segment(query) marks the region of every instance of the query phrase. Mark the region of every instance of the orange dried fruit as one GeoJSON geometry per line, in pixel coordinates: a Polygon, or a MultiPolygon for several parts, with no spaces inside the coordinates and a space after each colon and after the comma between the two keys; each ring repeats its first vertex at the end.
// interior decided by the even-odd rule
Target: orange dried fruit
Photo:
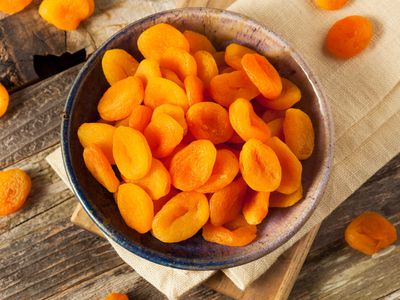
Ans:
{"type": "Polygon", "coordinates": [[[302,199],[303,197],[303,189],[301,184],[298,189],[294,192],[291,194],[284,194],[277,192],[273,192],[270,194],[269,205],[271,207],[277,207],[284,208],[292,206],[302,199]]]}
{"type": "Polygon", "coordinates": [[[125,118],[115,122],[114,125],[115,127],[124,126],[128,127],[129,125],[129,120],[130,116],[129,116],[125,118]]]}
{"type": "Polygon", "coordinates": [[[153,156],[157,158],[162,158],[166,157],[172,153],[175,148],[182,140],[184,131],[181,125],[171,116],[165,113],[161,113],[154,117],[147,127],[145,128],[144,133],[152,152],[153,156]]]}
{"type": "Polygon", "coordinates": [[[194,58],[197,65],[197,70],[198,76],[203,82],[204,86],[208,87],[210,82],[212,78],[218,75],[218,67],[212,54],[206,51],[202,50],[201,50],[194,53],[194,58]]]}
{"type": "Polygon", "coordinates": [[[271,137],[277,136],[276,137],[282,138],[283,134],[283,122],[284,118],[277,118],[267,123],[268,126],[271,132],[271,137]]]}
{"type": "Polygon", "coordinates": [[[210,223],[216,226],[221,226],[235,219],[240,213],[242,209],[244,198],[246,194],[247,188],[246,182],[241,177],[228,185],[222,189],[216,192],[211,196],[210,201],[210,223]]]}
{"type": "Polygon", "coordinates": [[[244,71],[236,71],[234,72],[221,74],[216,76],[211,79],[209,86],[209,91],[212,98],[218,103],[228,108],[236,99],[240,98],[244,98],[250,100],[260,94],[257,88],[250,80],[244,71]]]}
{"type": "Polygon", "coordinates": [[[233,135],[232,136],[228,141],[229,143],[238,144],[243,144],[245,141],[234,131],[233,135]]]}
{"type": "Polygon", "coordinates": [[[383,216],[375,212],[368,212],[363,213],[353,220],[347,227],[345,231],[345,240],[351,247],[367,255],[372,255],[394,243],[397,239],[397,232],[395,226],[391,223],[383,216]]]}
{"type": "Polygon", "coordinates": [[[167,202],[171,199],[177,194],[180,192],[174,188],[171,188],[169,194],[157,200],[153,200],[154,211],[154,215],[156,215],[167,202]]]}
{"type": "Polygon", "coordinates": [[[279,186],[275,191],[285,194],[291,194],[295,192],[299,188],[301,184],[302,168],[302,164],[286,144],[276,137],[272,137],[271,139],[266,142],[266,143],[275,153],[278,157],[282,172],[281,173],[281,181],[279,186]]]}
{"type": "Polygon", "coordinates": [[[147,127],[151,120],[152,114],[153,113],[152,109],[144,105],[136,105],[132,110],[128,120],[128,126],[139,131],[143,133],[145,128],[147,127]]]}
{"type": "Polygon", "coordinates": [[[189,43],[183,34],[178,30],[172,26],[164,23],[160,23],[150,27],[140,34],[137,43],[139,50],[145,58],[152,58],[159,62],[163,54],[168,48],[173,47],[179,48],[185,51],[189,52],[190,47],[189,43]]]}
{"type": "Polygon", "coordinates": [[[269,99],[274,99],[280,96],[282,89],[282,81],[280,75],[274,67],[265,57],[258,54],[245,54],[242,58],[241,62],[244,70],[249,78],[252,82],[258,89],[265,98],[269,99]]]}
{"type": "Polygon", "coordinates": [[[0,11],[5,13],[10,14],[16,13],[21,11],[26,7],[33,1],[31,0],[4,0],[0,1],[0,11]]]}
{"type": "Polygon", "coordinates": [[[201,102],[191,106],[187,112],[186,117],[189,129],[195,138],[200,139],[207,139],[216,144],[224,143],[230,139],[233,134],[233,130],[229,120],[229,115],[226,109],[217,103],[211,102],[201,102]]]}
{"type": "Polygon", "coordinates": [[[221,74],[227,73],[231,73],[235,71],[237,71],[231,67],[223,67],[225,68],[221,68],[220,73],[221,74]]]}
{"type": "Polygon", "coordinates": [[[169,69],[160,67],[162,68],[160,68],[162,76],[162,77],[169,80],[174,82],[180,86],[182,88],[184,88],[184,84],[179,78],[177,74],[173,71],[169,69]]]}
{"type": "Polygon", "coordinates": [[[225,51],[223,51],[213,52],[209,51],[213,56],[216,63],[218,67],[219,68],[226,67],[225,58],[225,51]]]}
{"type": "Polygon", "coordinates": [[[120,183],[113,170],[110,163],[100,147],[96,145],[92,144],[84,148],[83,155],[84,161],[87,168],[95,179],[104,187],[110,192],[112,193],[116,192],[120,183]]]}
{"type": "Polygon", "coordinates": [[[195,53],[198,51],[203,50],[207,51],[211,53],[215,53],[217,51],[216,50],[208,38],[204,35],[197,32],[192,31],[188,30],[184,30],[183,34],[189,43],[190,47],[190,51],[191,53],[195,53]]]}
{"type": "Polygon", "coordinates": [[[176,146],[172,153],[165,157],[161,159],[161,160],[166,168],[169,169],[170,167],[171,162],[174,155],[187,146],[190,142],[185,142],[187,141],[182,140],[180,144],[176,146]]]}
{"type": "Polygon", "coordinates": [[[269,123],[269,122],[279,118],[284,118],[285,114],[285,111],[272,110],[268,109],[263,113],[262,118],[265,123],[269,123]]]}
{"type": "Polygon", "coordinates": [[[142,82],[139,78],[135,77],[128,77],[115,83],[106,91],[100,100],[98,104],[98,110],[101,118],[107,121],[117,121],[128,117],[131,113],[135,105],[139,105],[143,101],[143,97],[144,91],[142,82]]]}
{"type": "Polygon", "coordinates": [[[231,222],[222,226],[218,226],[212,225],[209,221],[203,228],[202,235],[205,240],[215,243],[228,246],[244,246],[252,242],[256,237],[256,233],[257,229],[255,225],[249,225],[246,221],[242,215],[241,215],[231,222]]]}
{"type": "Polygon", "coordinates": [[[128,179],[135,180],[142,178],[148,173],[151,167],[152,159],[152,153],[144,135],[139,131],[128,127],[120,126],[115,131],[113,139],[113,155],[117,166],[121,174],[128,179]]]}
{"type": "Polygon", "coordinates": [[[268,192],[249,191],[246,196],[244,201],[243,206],[242,212],[248,224],[254,225],[258,225],[264,220],[268,213],[269,201],[270,193],[268,192]]]}
{"type": "Polygon", "coordinates": [[[241,70],[243,69],[241,61],[243,56],[246,54],[254,54],[257,52],[247,47],[235,43],[231,43],[233,44],[228,45],[225,50],[225,60],[226,64],[233,68],[237,70],[241,70]]]}
{"type": "Polygon", "coordinates": [[[191,106],[197,103],[204,101],[204,94],[203,96],[204,90],[204,85],[200,78],[194,75],[190,75],[192,76],[187,76],[184,81],[184,85],[186,92],[189,105],[190,106],[191,106]]]}
{"type": "Polygon", "coordinates": [[[185,117],[185,113],[182,108],[182,107],[176,105],[170,104],[162,104],[154,109],[152,117],[152,120],[158,117],[158,115],[162,114],[166,114],[170,116],[176,120],[181,126],[183,130],[183,135],[186,135],[188,126],[187,125],[185,117]]]}
{"type": "Polygon", "coordinates": [[[180,86],[173,82],[167,79],[163,78],[154,78],[149,79],[149,80],[145,90],[144,100],[144,104],[148,106],[153,109],[162,104],[168,103],[180,106],[186,112],[189,106],[188,100],[185,92],[180,86]]]}
{"type": "Polygon", "coordinates": [[[315,3],[319,8],[327,10],[336,10],[341,8],[349,1],[347,0],[315,0],[315,3]]]}
{"type": "Polygon", "coordinates": [[[2,117],[6,112],[8,108],[9,104],[9,94],[6,88],[0,83],[0,117],[2,117]]]}
{"type": "Polygon", "coordinates": [[[147,83],[150,78],[158,77],[162,77],[161,69],[160,68],[159,64],[156,60],[149,58],[147,59],[143,59],[139,64],[136,71],[135,76],[141,79],[143,83],[144,87],[146,87],[147,83]]]}
{"type": "Polygon", "coordinates": [[[270,109],[277,110],[285,110],[290,108],[296,103],[300,101],[301,97],[301,92],[299,88],[292,82],[284,78],[281,78],[282,82],[282,91],[280,95],[276,98],[272,100],[268,99],[261,95],[257,96],[257,101],[264,106],[270,109]]]}
{"type": "Polygon", "coordinates": [[[122,217],[127,225],[131,228],[135,230],[140,233],[145,233],[151,230],[151,228],[154,216],[154,211],[153,202],[149,195],[139,186],[135,184],[130,183],[126,183],[119,186],[118,191],[117,198],[117,202],[118,208],[122,217]]]}
{"type": "Polygon", "coordinates": [[[205,195],[197,192],[181,192],[168,201],[155,216],[152,226],[152,234],[161,241],[167,243],[176,243],[188,239],[193,236],[202,228],[209,218],[209,207],[207,199],[205,195]]]}
{"type": "Polygon", "coordinates": [[[229,108],[229,119],[232,126],[235,131],[243,140],[247,141],[252,138],[255,138],[259,140],[264,142],[268,140],[271,135],[270,130],[267,124],[259,117],[255,113],[251,104],[248,100],[242,98],[238,98],[229,108]]]}
{"type": "Polygon", "coordinates": [[[103,300],[129,300],[128,296],[126,294],[118,293],[111,293],[103,300]]]}
{"type": "Polygon", "coordinates": [[[329,53],[338,58],[347,59],[357,55],[365,49],[371,41],[373,33],[373,27],[371,22],[367,17],[354,15],[342,19],[336,22],[329,30],[325,41],[325,47],[329,53]]]}
{"type": "Polygon", "coordinates": [[[282,174],[281,166],[278,158],[275,152],[268,146],[256,139],[250,139],[244,144],[240,153],[240,157],[239,162],[241,174],[249,187],[256,191],[270,192],[275,190],[280,186],[282,174]]]}
{"type": "Polygon", "coordinates": [[[117,82],[130,76],[134,76],[138,67],[138,63],[136,59],[123,49],[110,49],[105,52],[102,59],[102,69],[107,81],[111,85],[117,82]]]}
{"type": "Polygon", "coordinates": [[[171,175],[172,183],[176,188],[185,191],[189,191],[194,190],[205,184],[210,177],[216,160],[217,151],[213,143],[208,140],[198,140],[193,142],[175,154],[171,161],[169,170],[171,175]]]}
{"type": "Polygon", "coordinates": [[[115,130],[114,126],[108,124],[98,123],[83,123],[79,128],[77,132],[78,138],[81,144],[84,148],[89,146],[93,144],[99,147],[102,151],[110,163],[113,164],[115,163],[113,156],[112,150],[113,146],[113,138],[115,130]]]}
{"type": "Polygon", "coordinates": [[[221,149],[217,151],[216,160],[210,177],[205,184],[195,190],[202,193],[214,193],[222,189],[231,183],[239,172],[239,163],[238,159],[233,152],[227,149],[221,149]]]}
{"type": "Polygon", "coordinates": [[[193,75],[197,75],[197,66],[195,58],[191,54],[186,51],[179,48],[173,47],[168,47],[162,54],[160,60],[160,67],[166,68],[171,70],[175,72],[181,80],[184,80],[186,76],[193,75]]]}
{"type": "Polygon", "coordinates": [[[295,109],[291,108],[286,111],[284,120],[283,127],[285,142],[296,156],[299,160],[304,160],[310,157],[313,151],[314,147],[314,141],[315,137],[312,122],[309,116],[305,113],[299,109],[295,109]]]}
{"type": "Polygon", "coordinates": [[[18,169],[8,169],[10,170],[0,171],[0,216],[5,216],[15,212],[19,210],[24,204],[30,192],[31,188],[31,180],[28,174],[22,170],[18,169]]]}

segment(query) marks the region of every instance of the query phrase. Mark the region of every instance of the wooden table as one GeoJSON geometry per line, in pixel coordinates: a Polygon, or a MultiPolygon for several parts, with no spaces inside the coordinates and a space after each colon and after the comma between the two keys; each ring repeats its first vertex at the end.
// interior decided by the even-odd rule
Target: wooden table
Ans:
{"type": "MultiPolygon", "coordinates": [[[[19,212],[11,216],[0,218],[0,299],[101,299],[111,291],[127,292],[134,299],[163,299],[162,295],[121,260],[106,241],[73,225],[69,220],[77,200],[43,158],[58,147],[60,121],[66,96],[81,65],[73,66],[60,73],[56,63],[52,62],[45,63],[46,69],[40,64],[41,58],[33,60],[33,55],[60,55],[68,50],[77,50],[81,46],[90,52],[96,45],[96,39],[89,33],[90,39],[83,42],[76,38],[69,44],[70,34],[56,29],[43,22],[35,12],[39,1],[35,1],[28,9],[19,14],[11,16],[0,15],[0,81],[12,91],[10,111],[0,121],[0,169],[8,167],[23,168],[32,176],[33,188],[26,206],[19,212]],[[42,79],[49,72],[55,74],[48,78],[42,79]]],[[[386,216],[400,229],[400,155],[398,155],[368,181],[324,221],[311,251],[289,299],[400,299],[400,246],[385,256],[371,259],[352,250],[344,244],[343,235],[344,228],[353,217],[366,210],[378,211],[386,216]]],[[[202,285],[189,293],[184,299],[229,299],[202,285]]],[[[158,0],[151,3],[154,11],[174,7],[171,0],[158,0]]],[[[101,5],[118,5],[122,0],[100,1],[101,5]]],[[[106,9],[99,8],[98,14],[106,14],[106,9]]]]}

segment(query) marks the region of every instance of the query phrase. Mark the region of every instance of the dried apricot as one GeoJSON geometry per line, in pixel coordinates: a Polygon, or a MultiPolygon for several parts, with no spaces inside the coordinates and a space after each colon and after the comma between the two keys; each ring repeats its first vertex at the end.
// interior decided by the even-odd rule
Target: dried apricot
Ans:
{"type": "Polygon", "coordinates": [[[151,167],[152,159],[152,154],[149,146],[144,136],[141,132],[129,127],[120,126],[115,131],[113,139],[113,155],[117,166],[121,174],[128,179],[135,180],[142,178],[148,173],[151,167]]]}
{"type": "Polygon", "coordinates": [[[128,126],[141,132],[143,132],[146,127],[147,127],[151,120],[152,114],[153,113],[152,109],[144,105],[136,105],[132,110],[131,114],[130,114],[128,122],[128,126]]]}
{"type": "Polygon", "coordinates": [[[231,73],[235,71],[237,71],[231,67],[223,67],[225,68],[221,68],[219,72],[221,74],[227,73],[231,73]]]}
{"type": "Polygon", "coordinates": [[[115,163],[113,156],[112,150],[113,146],[113,138],[115,130],[115,127],[111,125],[100,123],[83,123],[79,128],[77,132],[78,137],[81,144],[84,148],[90,145],[94,144],[100,148],[110,163],[113,164],[115,163]]]}
{"type": "Polygon", "coordinates": [[[154,116],[149,124],[144,130],[144,134],[152,151],[153,156],[157,158],[163,158],[171,154],[175,148],[182,140],[184,131],[182,127],[173,117],[169,115],[164,113],[160,113],[155,118],[154,116]]]}
{"type": "Polygon", "coordinates": [[[284,118],[277,118],[267,123],[268,126],[271,132],[271,137],[275,136],[281,138],[282,138],[283,134],[283,122],[284,118]]]}
{"type": "Polygon", "coordinates": [[[186,135],[188,126],[187,125],[185,117],[185,113],[181,107],[176,105],[170,104],[162,104],[154,109],[152,117],[152,120],[158,116],[160,114],[166,114],[170,116],[176,120],[181,126],[183,130],[183,135],[186,135]]]}
{"type": "Polygon", "coordinates": [[[349,1],[347,0],[315,0],[315,3],[319,8],[327,10],[336,10],[341,8],[349,1]]]}
{"type": "Polygon", "coordinates": [[[128,127],[129,125],[129,120],[130,116],[129,116],[125,118],[115,122],[114,126],[117,127],[121,126],[125,126],[128,127]]]}
{"type": "Polygon", "coordinates": [[[235,131],[232,136],[227,142],[235,144],[243,144],[245,142],[235,131]]]}
{"type": "Polygon", "coordinates": [[[9,96],[8,92],[4,86],[0,83],[0,117],[2,117],[6,112],[8,108],[9,104],[9,96]]]}
{"type": "Polygon", "coordinates": [[[208,87],[209,84],[212,78],[218,75],[218,68],[214,58],[211,53],[208,52],[203,50],[201,50],[194,53],[194,58],[196,62],[197,66],[197,70],[198,76],[203,82],[204,86],[208,87]]]}
{"type": "Polygon", "coordinates": [[[8,169],[10,170],[0,171],[0,216],[8,215],[17,211],[23,206],[30,192],[31,188],[31,180],[28,174],[22,170],[18,169],[8,169]]]}
{"type": "Polygon", "coordinates": [[[203,95],[204,91],[204,87],[203,83],[200,78],[194,75],[190,75],[192,76],[187,76],[184,81],[184,85],[186,92],[189,105],[190,106],[191,106],[197,103],[204,101],[204,97],[203,95]]]}
{"type": "Polygon", "coordinates": [[[143,59],[139,64],[136,71],[135,76],[140,78],[142,81],[145,88],[147,84],[147,83],[150,78],[158,77],[162,77],[161,69],[160,68],[159,63],[155,60],[150,58],[148,59],[143,59]]]}
{"type": "Polygon", "coordinates": [[[280,118],[284,118],[285,114],[285,111],[281,111],[273,110],[268,109],[263,113],[262,118],[264,121],[264,122],[268,123],[273,120],[280,118]]]}
{"type": "Polygon", "coordinates": [[[280,186],[282,174],[282,171],[279,160],[275,152],[268,146],[256,139],[250,139],[244,144],[240,153],[240,157],[239,162],[241,174],[249,187],[256,191],[270,192],[275,190],[280,186]]]}
{"type": "Polygon", "coordinates": [[[116,192],[120,183],[113,170],[110,163],[100,147],[96,145],[92,144],[84,148],[83,155],[84,161],[86,166],[92,175],[98,182],[110,192],[112,193],[116,192]]]}
{"type": "Polygon", "coordinates": [[[155,216],[152,227],[152,234],[161,241],[167,243],[176,243],[188,239],[193,236],[202,228],[209,218],[209,208],[207,199],[205,195],[197,192],[181,192],[168,201],[155,216]]]}
{"type": "Polygon", "coordinates": [[[193,142],[175,154],[171,161],[169,170],[171,175],[172,183],[176,188],[185,191],[189,191],[194,190],[205,184],[210,177],[216,160],[217,151],[213,143],[208,140],[198,140],[193,142]]]}
{"type": "Polygon", "coordinates": [[[294,109],[292,108],[287,110],[285,116],[283,124],[283,129],[285,138],[285,142],[296,156],[299,160],[304,160],[310,157],[313,151],[314,147],[314,141],[315,137],[312,122],[308,115],[299,109],[294,109]]]}
{"type": "Polygon", "coordinates": [[[198,51],[203,50],[207,51],[211,53],[215,53],[217,51],[216,50],[208,38],[204,35],[197,32],[192,31],[188,30],[184,30],[183,34],[189,43],[190,47],[190,51],[191,53],[195,53],[198,51]]]}
{"type": "Polygon", "coordinates": [[[3,0],[1,1],[0,2],[0,11],[10,14],[16,13],[21,11],[26,7],[33,1],[31,0],[3,0]]]}
{"type": "Polygon", "coordinates": [[[243,140],[247,141],[252,138],[255,138],[263,142],[269,139],[271,134],[268,125],[259,117],[255,113],[251,104],[248,100],[242,98],[238,98],[229,108],[229,119],[232,126],[235,131],[243,140]]]}
{"type": "Polygon", "coordinates": [[[143,97],[144,91],[142,82],[139,78],[133,77],[126,77],[128,78],[119,81],[113,84],[104,94],[100,100],[98,104],[98,110],[101,118],[108,121],[117,121],[128,117],[131,113],[135,105],[139,105],[143,101],[143,97]]]}
{"type": "Polygon", "coordinates": [[[216,192],[211,196],[210,201],[210,223],[216,226],[220,226],[225,224],[235,219],[240,213],[242,209],[244,198],[246,194],[247,188],[246,182],[241,177],[228,185],[222,189],[216,192]]]}
{"type": "Polygon", "coordinates": [[[301,92],[299,88],[292,82],[284,78],[281,78],[282,82],[282,91],[280,95],[276,98],[272,100],[268,99],[261,95],[257,96],[257,101],[267,108],[275,110],[285,110],[292,107],[296,103],[300,101],[301,97],[301,92]]]}
{"type": "Polygon", "coordinates": [[[258,225],[264,220],[268,213],[269,202],[270,192],[260,192],[251,190],[247,194],[244,201],[243,206],[242,212],[248,224],[254,225],[258,225]]]}
{"type": "Polygon", "coordinates": [[[174,155],[187,146],[190,142],[185,142],[187,141],[182,140],[180,144],[176,146],[172,153],[165,157],[161,159],[161,160],[166,168],[169,169],[170,167],[171,162],[174,155]]]}
{"type": "Polygon", "coordinates": [[[290,194],[294,193],[298,189],[301,184],[302,169],[302,165],[298,159],[293,153],[288,146],[277,137],[273,137],[265,143],[275,152],[278,157],[282,172],[280,185],[275,191],[285,194],[290,194]]]}
{"type": "Polygon", "coordinates": [[[350,16],[336,22],[329,30],[325,42],[325,47],[329,53],[338,58],[345,59],[353,57],[363,51],[368,45],[372,39],[373,31],[372,23],[368,18],[361,16],[350,16]]]}
{"type": "Polygon", "coordinates": [[[230,139],[233,133],[233,129],[229,121],[229,115],[226,109],[217,103],[211,102],[201,102],[191,106],[187,112],[186,116],[189,129],[192,134],[198,139],[207,139],[216,144],[224,143],[230,139]]]}
{"type": "Polygon", "coordinates": [[[117,202],[118,208],[122,217],[127,225],[131,228],[135,230],[140,233],[145,233],[151,230],[153,220],[154,216],[154,211],[153,202],[149,195],[139,186],[135,184],[130,183],[126,183],[119,186],[118,191],[117,198],[117,202]]]}
{"type": "Polygon", "coordinates": [[[129,300],[128,296],[126,294],[116,293],[111,293],[103,300],[129,300]]]}
{"type": "Polygon", "coordinates": [[[397,239],[397,232],[395,226],[391,223],[383,216],[375,212],[364,212],[352,221],[347,227],[345,233],[345,240],[351,247],[367,255],[372,255],[394,243],[397,239]]]}
{"type": "Polygon", "coordinates": [[[221,149],[217,151],[216,160],[210,177],[205,184],[195,190],[202,193],[214,193],[222,189],[231,183],[239,172],[239,164],[238,159],[233,152],[227,149],[221,149]]]}
{"type": "Polygon", "coordinates": [[[180,86],[182,88],[184,88],[184,84],[179,78],[177,74],[173,71],[169,69],[160,67],[162,68],[160,68],[162,76],[162,77],[169,80],[174,82],[180,86]]]}
{"type": "Polygon", "coordinates": [[[250,100],[260,94],[256,86],[249,79],[244,71],[234,71],[236,72],[227,73],[218,75],[212,78],[209,85],[209,91],[212,98],[218,103],[228,108],[236,99],[240,98],[244,98],[250,100]]]}
{"type": "Polygon", "coordinates": [[[188,100],[185,92],[180,86],[173,82],[167,79],[163,78],[154,78],[149,79],[149,80],[145,90],[144,100],[144,104],[148,106],[153,109],[162,104],[167,103],[177,105],[182,107],[185,112],[186,112],[189,106],[188,100]]]}
{"type": "Polygon", "coordinates": [[[242,215],[241,215],[231,222],[223,226],[216,226],[208,222],[203,228],[202,235],[205,240],[215,243],[228,246],[244,246],[252,242],[256,237],[256,233],[257,229],[255,225],[249,225],[246,221],[242,215]]]}
{"type": "Polygon", "coordinates": [[[175,72],[181,80],[184,80],[186,76],[193,75],[197,75],[197,66],[195,58],[191,54],[186,51],[179,48],[171,47],[166,49],[162,54],[160,60],[160,67],[166,68],[171,70],[175,72]]]}
{"type": "Polygon", "coordinates": [[[265,57],[258,54],[245,54],[241,61],[243,68],[247,75],[255,86],[258,88],[262,95],[268,99],[274,99],[280,96],[282,89],[282,81],[280,75],[274,67],[265,57]]]}
{"type": "Polygon", "coordinates": [[[225,60],[226,64],[233,68],[237,70],[241,70],[243,69],[241,61],[243,56],[246,54],[253,54],[257,53],[253,50],[247,47],[235,43],[231,43],[233,44],[228,45],[225,50],[225,60]]]}
{"type": "Polygon", "coordinates": [[[185,51],[189,52],[190,48],[189,43],[183,34],[178,30],[172,26],[164,23],[160,23],[153,26],[149,28],[142,32],[137,41],[137,44],[140,51],[145,58],[152,58],[159,62],[163,54],[168,48],[173,47],[179,48],[185,51]]]}
{"type": "Polygon", "coordinates": [[[173,188],[171,188],[169,194],[157,200],[153,200],[154,211],[154,215],[156,215],[167,202],[171,199],[177,194],[180,192],[177,189],[173,188]]]}
{"type": "Polygon", "coordinates": [[[105,52],[102,59],[102,69],[107,81],[111,85],[117,82],[130,76],[134,76],[138,67],[138,63],[136,59],[132,57],[129,53],[122,49],[110,49],[105,52]]]}
{"type": "Polygon", "coordinates": [[[302,199],[303,197],[303,189],[301,184],[298,189],[294,192],[291,194],[284,194],[277,192],[273,192],[270,194],[269,205],[271,207],[277,207],[284,208],[292,206],[302,199]]]}

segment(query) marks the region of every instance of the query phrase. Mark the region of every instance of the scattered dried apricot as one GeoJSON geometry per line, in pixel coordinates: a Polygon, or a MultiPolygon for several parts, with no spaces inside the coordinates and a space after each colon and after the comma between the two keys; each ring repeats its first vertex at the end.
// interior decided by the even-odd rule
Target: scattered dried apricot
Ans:
{"type": "Polygon", "coordinates": [[[102,59],[102,64],[103,72],[109,84],[111,85],[117,82],[130,76],[134,76],[138,67],[138,63],[136,59],[132,57],[129,53],[122,49],[110,49],[105,52],[102,59]]]}
{"type": "Polygon", "coordinates": [[[299,88],[292,82],[284,78],[281,78],[282,82],[282,91],[280,95],[276,98],[272,100],[268,99],[261,95],[257,96],[257,101],[267,108],[275,110],[285,110],[290,108],[301,99],[301,92],[299,88]]]}
{"type": "Polygon", "coordinates": [[[146,87],[147,83],[150,78],[158,77],[162,77],[161,69],[160,68],[159,64],[156,60],[149,58],[147,59],[143,59],[139,64],[136,71],[135,76],[141,79],[143,83],[144,87],[146,87]]]}
{"type": "Polygon", "coordinates": [[[151,120],[152,114],[153,113],[152,109],[144,105],[136,105],[132,110],[128,120],[128,126],[139,131],[143,133],[145,128],[147,127],[151,120]]]}
{"type": "Polygon", "coordinates": [[[270,194],[269,205],[271,207],[279,207],[284,208],[292,206],[302,199],[303,197],[303,189],[301,184],[298,189],[294,192],[291,194],[284,194],[277,192],[273,192],[270,194]]]}
{"type": "Polygon", "coordinates": [[[0,83],[0,117],[2,117],[6,112],[8,108],[9,104],[9,96],[8,92],[4,86],[0,83]]]}
{"type": "Polygon", "coordinates": [[[190,75],[192,76],[187,76],[184,81],[184,85],[186,92],[189,105],[190,106],[191,106],[197,103],[204,101],[204,95],[203,97],[204,89],[204,85],[200,78],[194,75],[190,75]]]}
{"type": "Polygon", "coordinates": [[[175,72],[181,80],[184,80],[186,76],[193,75],[197,75],[197,66],[195,58],[191,54],[186,51],[180,48],[172,47],[168,47],[162,54],[160,60],[160,67],[166,68],[171,70],[175,72]]]}
{"type": "Polygon", "coordinates": [[[176,105],[170,104],[162,104],[154,109],[152,117],[152,120],[158,116],[160,114],[166,114],[170,116],[176,120],[181,126],[183,130],[183,134],[186,135],[188,126],[187,125],[185,117],[185,113],[181,107],[176,105]]]}
{"type": "Polygon", "coordinates": [[[248,224],[254,225],[258,225],[264,220],[268,213],[269,202],[270,192],[259,192],[250,190],[247,194],[244,201],[243,206],[242,212],[248,224]]]}
{"type": "Polygon", "coordinates": [[[315,0],[315,3],[319,8],[327,10],[336,10],[341,8],[349,1],[347,0],[315,0]]]}
{"type": "Polygon", "coordinates": [[[195,53],[198,51],[203,50],[207,51],[211,53],[215,53],[217,51],[216,50],[208,38],[204,35],[197,32],[192,31],[188,30],[184,30],[183,34],[189,43],[190,47],[190,51],[191,53],[195,53]]]}
{"type": "Polygon", "coordinates": [[[33,1],[31,0],[3,0],[1,1],[0,2],[0,11],[10,14],[16,13],[23,10],[26,7],[33,1]]]}
{"type": "Polygon", "coordinates": [[[169,80],[174,82],[180,86],[182,88],[184,88],[184,84],[175,72],[169,69],[161,67],[160,69],[161,71],[162,77],[169,80]]]}
{"type": "Polygon", "coordinates": [[[243,56],[246,54],[253,54],[257,53],[253,50],[247,47],[235,43],[231,43],[233,44],[228,45],[225,50],[225,60],[226,64],[233,68],[237,70],[241,70],[243,69],[241,61],[243,56]]]}
{"type": "Polygon", "coordinates": [[[214,58],[211,53],[208,52],[203,50],[201,50],[194,53],[194,57],[197,65],[197,70],[198,76],[202,81],[204,85],[204,86],[208,87],[210,82],[212,78],[218,75],[218,68],[214,58]]]}
{"type": "Polygon", "coordinates": [[[31,188],[31,180],[28,174],[22,170],[18,169],[8,169],[10,170],[0,171],[0,216],[8,215],[17,211],[23,206],[30,192],[31,188]]]}

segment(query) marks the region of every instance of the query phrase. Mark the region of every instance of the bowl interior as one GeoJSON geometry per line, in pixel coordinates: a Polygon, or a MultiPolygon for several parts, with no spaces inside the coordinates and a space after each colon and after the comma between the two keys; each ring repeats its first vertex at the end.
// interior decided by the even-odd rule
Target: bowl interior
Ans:
{"type": "Polygon", "coordinates": [[[194,8],[163,12],[146,18],[132,24],[118,33],[95,52],[83,68],[75,82],[67,102],[62,131],[62,142],[65,166],[75,192],[87,212],[104,233],[128,250],[154,262],[174,267],[188,269],[213,269],[224,268],[245,263],[265,255],[281,245],[296,233],[309,216],[315,207],[327,181],[331,157],[331,127],[329,110],[314,78],[297,54],[278,36],[258,23],[240,15],[218,10],[194,8]],[[99,119],[97,104],[102,95],[109,86],[104,77],[101,66],[101,59],[105,50],[112,48],[122,48],[133,54],[138,59],[142,59],[135,42],[142,31],[153,25],[162,22],[169,23],[181,30],[188,29],[203,33],[208,36],[216,47],[221,50],[234,41],[255,49],[269,58],[281,75],[295,82],[302,90],[302,101],[296,106],[308,113],[313,121],[316,135],[316,145],[314,153],[311,158],[303,162],[303,174],[304,200],[289,209],[271,209],[265,221],[258,227],[257,240],[246,247],[227,247],[203,241],[200,232],[194,237],[184,242],[173,244],[166,244],[159,241],[150,234],[141,235],[126,226],[121,217],[111,194],[101,187],[88,172],[83,161],[82,154],[83,150],[77,138],[77,128],[84,122],[94,122],[99,119]]]}

